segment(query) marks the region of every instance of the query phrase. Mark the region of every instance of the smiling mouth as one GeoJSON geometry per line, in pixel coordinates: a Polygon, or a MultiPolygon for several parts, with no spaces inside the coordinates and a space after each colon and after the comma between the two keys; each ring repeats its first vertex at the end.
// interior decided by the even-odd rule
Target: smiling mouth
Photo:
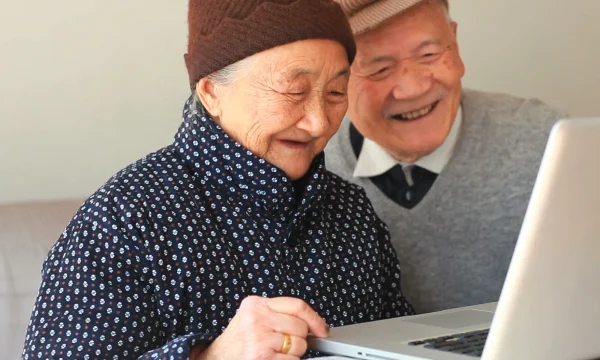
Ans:
{"type": "Polygon", "coordinates": [[[306,148],[309,144],[309,142],[305,142],[292,140],[280,140],[281,142],[282,143],[289,148],[296,149],[302,149],[306,148]]]}
{"type": "Polygon", "coordinates": [[[421,109],[409,112],[391,115],[393,116],[390,117],[396,120],[407,121],[411,121],[416,120],[425,116],[432,112],[436,107],[440,101],[437,101],[421,109]]]}

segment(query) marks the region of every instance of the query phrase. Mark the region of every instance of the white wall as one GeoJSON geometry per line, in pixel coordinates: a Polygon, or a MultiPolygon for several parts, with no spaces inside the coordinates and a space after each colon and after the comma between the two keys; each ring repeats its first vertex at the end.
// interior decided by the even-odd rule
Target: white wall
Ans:
{"type": "MultiPolygon", "coordinates": [[[[189,91],[183,59],[186,41],[186,0],[53,0],[0,0],[0,203],[6,202],[86,197],[116,171],[149,152],[169,143],[179,124],[181,108],[189,91]]],[[[600,62],[600,0],[451,0],[453,16],[459,23],[461,50],[467,66],[466,86],[501,91],[524,96],[536,96],[575,115],[600,115],[600,74],[597,69],[600,62]]]]}
{"type": "Polygon", "coordinates": [[[465,85],[482,89],[500,91],[522,96],[538,97],[554,106],[568,110],[573,116],[600,116],[600,22],[598,18],[600,11],[600,0],[450,0],[452,15],[459,24],[459,38],[462,54],[467,66],[465,85]]]}
{"type": "Polygon", "coordinates": [[[171,142],[180,121],[181,108],[190,91],[183,58],[187,37],[186,0],[52,0],[0,0],[0,202],[83,197],[89,195],[116,171],[149,152],[171,142]]]}

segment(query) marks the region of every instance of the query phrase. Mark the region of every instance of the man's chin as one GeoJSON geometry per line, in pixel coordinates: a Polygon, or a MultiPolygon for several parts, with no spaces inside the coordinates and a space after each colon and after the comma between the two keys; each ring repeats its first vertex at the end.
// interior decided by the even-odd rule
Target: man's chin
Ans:
{"type": "Polygon", "coordinates": [[[437,120],[428,124],[422,123],[423,124],[413,123],[414,124],[399,123],[394,126],[394,132],[397,134],[396,141],[399,150],[401,149],[411,153],[428,154],[434,151],[443,144],[451,129],[451,124],[446,124],[442,121],[437,121],[437,120]]]}
{"type": "Polygon", "coordinates": [[[424,143],[423,142],[417,143],[410,143],[404,144],[401,148],[397,148],[394,157],[399,160],[407,162],[414,162],[423,157],[428,155],[432,153],[443,144],[443,141],[436,141],[424,143]]]}

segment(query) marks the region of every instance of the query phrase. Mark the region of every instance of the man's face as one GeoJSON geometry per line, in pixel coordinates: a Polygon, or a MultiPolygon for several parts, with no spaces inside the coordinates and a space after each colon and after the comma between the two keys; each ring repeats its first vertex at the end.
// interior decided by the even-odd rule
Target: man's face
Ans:
{"type": "Polygon", "coordinates": [[[456,40],[456,24],[450,22],[445,7],[435,2],[424,1],[389,20],[377,28],[357,37],[358,54],[353,64],[349,87],[349,115],[353,123],[362,134],[383,146],[389,153],[399,160],[411,162],[432,152],[442,144],[451,130],[460,102],[464,65],[460,57],[456,40]]]}

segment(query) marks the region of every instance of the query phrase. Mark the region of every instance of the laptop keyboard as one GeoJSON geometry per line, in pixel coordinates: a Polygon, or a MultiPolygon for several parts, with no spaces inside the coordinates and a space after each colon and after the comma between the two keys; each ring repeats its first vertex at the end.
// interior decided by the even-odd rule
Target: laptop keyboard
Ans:
{"type": "Polygon", "coordinates": [[[483,330],[438,337],[429,339],[410,342],[409,345],[418,346],[422,346],[429,349],[434,349],[454,353],[469,355],[475,357],[481,357],[483,350],[489,331],[488,329],[483,330]]]}

